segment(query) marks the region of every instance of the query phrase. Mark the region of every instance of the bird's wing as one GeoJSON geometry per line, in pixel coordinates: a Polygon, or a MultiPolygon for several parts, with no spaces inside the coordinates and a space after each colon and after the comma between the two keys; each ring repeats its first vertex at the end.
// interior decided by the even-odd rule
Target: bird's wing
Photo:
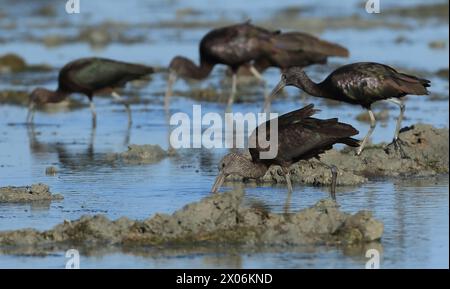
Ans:
{"type": "Polygon", "coordinates": [[[76,67],[72,67],[68,73],[71,81],[83,88],[91,90],[95,90],[110,87],[122,86],[128,81],[141,77],[149,73],[153,72],[153,68],[146,66],[99,58],[95,58],[84,62],[78,63],[76,67]]]}
{"type": "Polygon", "coordinates": [[[278,118],[278,126],[281,127],[287,126],[287,125],[301,121],[301,120],[311,116],[320,111],[321,110],[315,109],[314,108],[314,104],[310,104],[302,108],[282,115],[278,118]]]}
{"type": "MultiPolygon", "coordinates": [[[[356,142],[348,138],[359,133],[358,131],[350,125],[338,122],[337,118],[322,120],[310,117],[318,110],[313,109],[315,105],[311,104],[301,109],[283,115],[278,118],[278,159],[284,162],[290,162],[309,158],[321,153],[331,148],[334,143],[346,143],[351,145],[356,142]]],[[[269,148],[261,148],[256,140],[256,147],[249,150],[253,160],[258,161],[260,151],[267,151],[269,148]]],[[[270,140],[270,120],[259,126],[250,137],[254,137],[257,140],[259,129],[262,125],[266,125],[266,139],[270,140]]]]}
{"type": "Polygon", "coordinates": [[[338,122],[337,118],[324,120],[312,118],[305,118],[301,122],[291,124],[279,131],[279,153],[278,158],[282,159],[287,162],[294,162],[303,159],[308,159],[316,156],[332,148],[333,145],[337,143],[345,143],[354,146],[355,143],[358,144],[356,140],[351,139],[350,137],[358,134],[358,131],[350,125],[338,122]]]}
{"type": "Polygon", "coordinates": [[[420,92],[424,92],[423,85],[418,81],[412,78],[398,72],[394,69],[383,64],[366,62],[367,63],[356,63],[343,66],[331,73],[323,83],[331,88],[335,90],[335,94],[340,94],[358,103],[371,103],[378,100],[386,99],[396,97],[400,97],[410,93],[420,92]],[[416,81],[418,84],[413,87],[411,81],[416,81]]]}

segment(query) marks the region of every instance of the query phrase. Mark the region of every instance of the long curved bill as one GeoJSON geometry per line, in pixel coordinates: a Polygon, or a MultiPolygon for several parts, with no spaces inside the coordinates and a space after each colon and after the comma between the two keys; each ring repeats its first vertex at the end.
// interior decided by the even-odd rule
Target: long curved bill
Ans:
{"type": "Polygon", "coordinates": [[[264,112],[270,112],[270,108],[272,100],[276,97],[279,92],[286,86],[286,81],[283,79],[280,80],[280,81],[275,87],[267,98],[266,98],[264,106],[264,112]]]}
{"type": "Polygon", "coordinates": [[[219,189],[222,185],[224,181],[226,176],[225,175],[223,172],[224,171],[220,171],[218,176],[216,177],[215,181],[211,190],[211,193],[217,193],[219,189]]]}
{"type": "Polygon", "coordinates": [[[27,124],[31,124],[33,122],[35,109],[35,104],[32,102],[31,101],[28,108],[28,112],[26,120],[27,124]]]}
{"type": "Polygon", "coordinates": [[[170,98],[172,95],[172,88],[177,78],[176,72],[172,71],[169,74],[169,75],[166,92],[165,94],[164,103],[165,109],[168,110],[170,102],[169,103],[170,98]]]}

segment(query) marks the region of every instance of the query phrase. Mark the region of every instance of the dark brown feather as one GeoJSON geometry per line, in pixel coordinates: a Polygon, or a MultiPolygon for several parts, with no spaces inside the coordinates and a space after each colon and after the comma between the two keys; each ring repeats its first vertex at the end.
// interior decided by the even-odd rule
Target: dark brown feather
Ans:
{"type": "MultiPolygon", "coordinates": [[[[310,117],[315,113],[313,103],[303,108],[283,115],[278,118],[278,156],[274,159],[260,159],[259,154],[262,151],[266,151],[269,149],[263,149],[257,145],[256,148],[250,148],[250,153],[254,162],[261,162],[267,165],[276,164],[285,166],[302,159],[308,159],[319,155],[327,150],[331,149],[334,144],[339,143],[347,144],[354,147],[358,141],[350,137],[358,134],[358,131],[350,125],[338,122],[337,118],[323,120],[310,117]]],[[[260,126],[266,125],[266,139],[270,139],[269,121],[260,126]]],[[[256,137],[258,137],[259,126],[254,132],[256,137]]]]}

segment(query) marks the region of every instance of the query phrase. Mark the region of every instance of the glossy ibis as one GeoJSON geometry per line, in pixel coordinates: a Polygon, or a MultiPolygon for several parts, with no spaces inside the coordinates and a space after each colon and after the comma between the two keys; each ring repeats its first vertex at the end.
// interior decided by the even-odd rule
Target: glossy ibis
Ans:
{"type": "Polygon", "coordinates": [[[313,82],[300,67],[291,67],[282,74],[281,80],[272,92],[270,98],[272,98],[285,86],[295,86],[314,96],[341,101],[356,105],[360,105],[368,111],[371,121],[370,128],[358,149],[356,154],[360,155],[364,147],[372,133],[376,125],[376,121],[371,108],[372,103],[382,100],[387,100],[394,103],[400,107],[400,114],[398,118],[393,141],[395,148],[399,150],[403,158],[406,157],[401,146],[401,142],[398,138],[405,107],[402,97],[409,94],[416,95],[423,95],[428,94],[427,87],[430,87],[430,81],[411,75],[401,73],[386,65],[372,62],[361,62],[342,66],[330,74],[326,79],[319,83],[313,82]]]}
{"type": "MultiPolygon", "coordinates": [[[[280,68],[282,72],[291,67],[304,67],[315,64],[326,64],[328,57],[332,56],[349,57],[349,51],[345,48],[337,44],[325,41],[307,33],[299,32],[288,32],[277,34],[272,36],[271,41],[270,53],[269,53],[254,61],[254,67],[257,71],[261,72],[270,67],[275,67],[280,68]]],[[[268,112],[270,109],[270,99],[267,94],[266,97],[264,107],[264,111],[268,112]]]]}
{"type": "Polygon", "coordinates": [[[128,114],[129,125],[131,122],[131,112],[128,104],[124,102],[121,96],[114,91],[115,88],[123,86],[129,81],[139,78],[154,71],[152,67],[136,64],[129,63],[102,58],[93,57],[91,58],[81,58],[68,63],[60,70],[58,78],[58,88],[54,91],[43,88],[35,88],[30,95],[30,99],[29,112],[27,118],[28,123],[32,123],[34,115],[34,109],[36,104],[56,103],[63,101],[70,93],[80,93],[84,94],[89,98],[92,115],[93,126],[96,126],[96,117],[95,106],[93,102],[93,94],[100,92],[110,92],[113,97],[124,104],[128,114]]]}
{"type": "MultiPolygon", "coordinates": [[[[359,146],[359,141],[350,137],[359,133],[358,131],[350,125],[338,122],[337,118],[323,120],[310,117],[319,110],[315,110],[312,103],[304,108],[284,114],[278,118],[278,153],[276,157],[272,159],[260,159],[260,152],[267,150],[269,148],[263,149],[256,144],[256,148],[250,148],[251,159],[237,153],[231,153],[225,156],[221,161],[219,165],[219,174],[216,179],[212,188],[211,192],[216,193],[223,183],[226,177],[232,174],[251,179],[256,179],[264,176],[271,165],[277,165],[282,168],[281,172],[285,177],[288,188],[288,197],[292,191],[292,187],[289,169],[290,165],[300,160],[306,160],[311,158],[315,158],[319,159],[319,155],[332,148],[335,143],[342,143],[354,147],[359,146]]],[[[334,166],[328,167],[332,170],[332,178],[331,197],[335,200],[335,191],[337,172],[334,166]]],[[[256,137],[261,126],[266,126],[266,139],[270,139],[269,120],[259,126],[252,134],[249,138],[256,137]]]]}
{"type": "MultiPolygon", "coordinates": [[[[231,92],[228,99],[228,109],[233,103],[236,91],[237,71],[242,65],[247,64],[263,55],[272,35],[279,33],[269,31],[251,24],[248,20],[247,22],[215,29],[207,33],[201,40],[199,46],[200,62],[199,66],[189,59],[181,56],[174,57],[170,63],[169,70],[170,71],[165,99],[165,107],[168,108],[169,104],[169,99],[172,94],[172,87],[177,77],[200,80],[205,78],[209,75],[216,64],[223,64],[229,66],[232,71],[232,85],[231,92]]],[[[260,75],[252,66],[250,70],[257,75],[260,75]]]]}

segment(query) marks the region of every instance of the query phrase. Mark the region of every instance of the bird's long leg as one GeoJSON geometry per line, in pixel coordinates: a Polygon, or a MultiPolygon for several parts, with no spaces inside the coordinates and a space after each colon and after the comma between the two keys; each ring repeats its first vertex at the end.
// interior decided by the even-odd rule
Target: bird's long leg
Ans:
{"type": "Polygon", "coordinates": [[[35,104],[32,102],[30,102],[28,110],[27,118],[26,120],[27,124],[29,124],[33,123],[35,111],[35,104]]]}
{"type": "Polygon", "coordinates": [[[330,195],[333,200],[336,201],[336,192],[337,178],[338,168],[334,165],[329,165],[325,163],[318,158],[317,159],[318,163],[319,162],[327,168],[330,169],[332,177],[330,195]]]}
{"type": "Polygon", "coordinates": [[[96,132],[96,126],[93,126],[91,130],[90,140],[89,144],[88,151],[94,152],[94,148],[96,132]]]}
{"type": "Polygon", "coordinates": [[[337,167],[333,165],[331,167],[332,179],[331,188],[330,195],[331,193],[331,197],[335,202],[336,200],[336,192],[337,174],[337,167]]]}
{"type": "Polygon", "coordinates": [[[267,89],[267,82],[265,79],[257,69],[251,64],[250,67],[250,71],[259,81],[263,83],[264,93],[265,107],[266,105],[266,104],[269,100],[269,95],[267,89]]]}
{"type": "Polygon", "coordinates": [[[401,124],[405,110],[405,105],[403,101],[399,99],[393,98],[386,100],[388,101],[395,104],[399,106],[400,110],[400,112],[399,116],[397,120],[396,128],[394,136],[394,141],[398,139],[399,135],[399,132],[401,128],[401,124]]]}
{"type": "Polygon", "coordinates": [[[370,118],[370,128],[368,132],[362,141],[360,146],[358,147],[357,151],[357,155],[360,155],[372,133],[376,126],[376,120],[374,114],[370,108],[369,107],[368,111],[370,118]]]}
{"type": "Polygon", "coordinates": [[[173,92],[173,86],[177,78],[177,74],[175,72],[171,71],[169,74],[166,91],[164,99],[164,107],[166,112],[170,111],[169,110],[170,102],[170,97],[172,96],[173,92]]]}
{"type": "Polygon", "coordinates": [[[124,98],[120,96],[117,92],[113,91],[111,94],[114,99],[119,102],[123,104],[124,105],[127,112],[128,118],[128,125],[130,126],[132,123],[132,119],[131,110],[128,103],[124,100],[124,98]]]}
{"type": "Polygon", "coordinates": [[[394,136],[392,143],[393,143],[395,148],[399,151],[402,158],[408,158],[401,145],[402,145],[402,141],[399,137],[399,132],[401,128],[401,124],[405,110],[405,105],[403,101],[399,99],[394,98],[388,99],[386,100],[388,101],[395,104],[399,106],[400,110],[400,112],[399,116],[397,120],[395,133],[394,136]]]}
{"type": "Polygon", "coordinates": [[[96,111],[94,102],[93,102],[92,98],[89,99],[90,103],[90,108],[92,116],[92,125],[94,129],[96,126],[96,111]]]}
{"type": "Polygon", "coordinates": [[[228,99],[227,106],[227,111],[231,111],[232,105],[233,105],[236,92],[237,78],[237,74],[234,70],[233,72],[232,79],[232,83],[231,92],[228,99]]]}
{"type": "Polygon", "coordinates": [[[281,171],[285,178],[288,189],[288,193],[285,204],[284,209],[285,214],[288,214],[290,210],[291,199],[292,195],[293,189],[292,185],[290,172],[288,168],[283,167],[282,166],[281,171]]]}

